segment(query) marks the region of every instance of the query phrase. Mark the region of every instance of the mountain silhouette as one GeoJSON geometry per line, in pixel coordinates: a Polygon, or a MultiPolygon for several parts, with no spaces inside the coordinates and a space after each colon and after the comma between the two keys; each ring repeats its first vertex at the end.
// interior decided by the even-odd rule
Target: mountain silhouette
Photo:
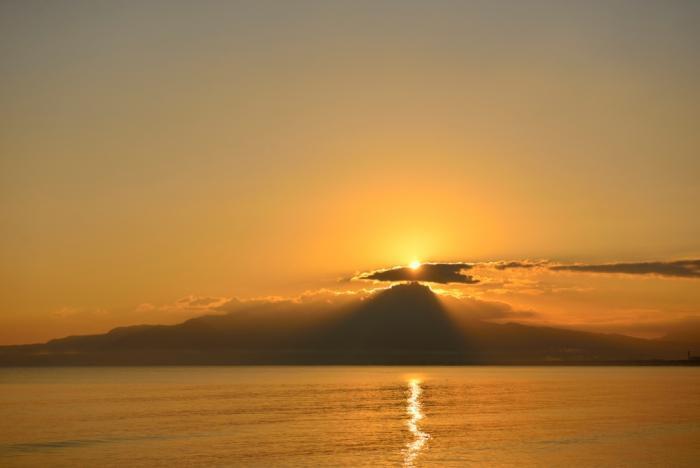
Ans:
{"type": "Polygon", "coordinates": [[[105,334],[69,337],[50,341],[44,344],[0,347],[0,365],[138,365],[161,364],[417,364],[522,363],[642,361],[665,359],[682,359],[688,345],[670,341],[641,339],[620,335],[603,334],[509,323],[493,323],[479,319],[462,310],[446,307],[442,300],[427,287],[415,282],[396,285],[366,298],[337,305],[321,302],[300,303],[292,301],[243,303],[228,314],[201,316],[173,326],[145,325],[117,328],[105,334]]]}
{"type": "Polygon", "coordinates": [[[377,294],[350,311],[340,319],[317,332],[314,343],[323,348],[362,351],[386,350],[401,351],[456,351],[463,347],[463,338],[450,320],[447,311],[438,298],[429,288],[418,283],[409,283],[396,285],[377,294]]]}

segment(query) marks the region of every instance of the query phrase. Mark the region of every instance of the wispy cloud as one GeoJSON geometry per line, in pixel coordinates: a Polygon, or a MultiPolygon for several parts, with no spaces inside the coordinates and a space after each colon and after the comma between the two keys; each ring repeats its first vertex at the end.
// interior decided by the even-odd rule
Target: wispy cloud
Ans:
{"type": "Polygon", "coordinates": [[[676,261],[665,261],[622,263],[592,264],[554,265],[548,268],[553,271],[563,271],[596,273],[620,274],[635,275],[652,275],[668,277],[689,278],[700,278],[700,260],[680,260],[676,261]]]}
{"type": "Polygon", "coordinates": [[[656,276],[670,278],[700,278],[700,259],[636,262],[584,263],[560,263],[548,260],[503,260],[472,262],[439,262],[425,263],[416,269],[406,266],[397,266],[359,273],[349,279],[383,282],[420,281],[432,283],[476,285],[492,288],[505,281],[507,277],[519,278],[528,277],[533,278],[537,273],[551,272],[555,273],[560,272],[656,276]],[[471,274],[463,273],[469,270],[471,274]]]}
{"type": "Polygon", "coordinates": [[[544,260],[540,261],[532,261],[527,260],[523,261],[505,261],[495,262],[492,264],[497,270],[518,269],[529,269],[546,266],[548,261],[544,260]]]}
{"type": "Polygon", "coordinates": [[[191,295],[189,295],[177,300],[173,303],[160,305],[155,305],[148,303],[144,303],[137,306],[136,310],[140,312],[175,312],[179,313],[184,312],[204,312],[216,309],[230,301],[232,298],[191,295]]]}

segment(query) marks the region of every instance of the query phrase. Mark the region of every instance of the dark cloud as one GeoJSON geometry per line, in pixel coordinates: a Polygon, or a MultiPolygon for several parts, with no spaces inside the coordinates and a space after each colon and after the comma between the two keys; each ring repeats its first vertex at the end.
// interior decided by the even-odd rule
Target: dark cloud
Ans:
{"type": "Polygon", "coordinates": [[[388,269],[365,273],[356,277],[357,279],[394,282],[401,281],[420,281],[447,284],[445,283],[451,283],[474,284],[480,281],[469,275],[462,274],[461,272],[472,268],[473,264],[463,263],[426,263],[415,269],[408,267],[396,267],[388,269]]]}
{"type": "MultiPolygon", "coordinates": [[[[587,264],[583,263],[569,264],[557,264],[548,260],[501,260],[488,262],[425,263],[416,269],[400,266],[362,273],[350,279],[354,279],[392,282],[409,281],[419,281],[446,284],[450,283],[471,284],[481,283],[474,276],[462,273],[466,270],[470,270],[474,268],[489,268],[502,271],[509,270],[547,270],[557,272],[578,272],[641,275],[652,275],[677,278],[700,278],[700,260],[685,260],[642,262],[621,262],[602,264],[587,264]]],[[[480,271],[487,278],[489,273],[480,271]]]]}
{"type": "Polygon", "coordinates": [[[499,270],[514,269],[522,268],[523,269],[527,269],[541,266],[547,262],[539,262],[517,261],[504,261],[496,263],[495,268],[499,270]]]}
{"type": "Polygon", "coordinates": [[[670,277],[693,278],[700,278],[700,260],[678,260],[680,261],[662,262],[613,263],[607,264],[589,264],[559,265],[551,266],[549,270],[560,271],[584,272],[599,273],[616,273],[638,275],[654,275],[670,277]]]}

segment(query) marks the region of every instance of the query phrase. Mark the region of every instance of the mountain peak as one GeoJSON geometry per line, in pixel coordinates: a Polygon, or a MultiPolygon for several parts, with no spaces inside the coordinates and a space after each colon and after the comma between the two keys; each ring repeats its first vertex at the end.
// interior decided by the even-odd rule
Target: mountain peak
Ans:
{"type": "Polygon", "coordinates": [[[412,281],[410,282],[398,283],[391,286],[387,291],[409,291],[427,293],[434,295],[431,289],[427,286],[417,281],[412,281]]]}
{"type": "Polygon", "coordinates": [[[370,297],[337,323],[332,330],[324,330],[324,341],[334,347],[342,347],[350,349],[365,349],[426,350],[459,349],[463,340],[448,318],[446,310],[436,294],[428,287],[417,282],[397,284],[370,297]]]}
{"type": "Polygon", "coordinates": [[[425,300],[426,299],[437,300],[437,295],[427,286],[418,282],[414,281],[413,282],[401,283],[396,284],[385,290],[379,293],[375,296],[376,298],[383,297],[388,297],[421,299],[425,300]]]}

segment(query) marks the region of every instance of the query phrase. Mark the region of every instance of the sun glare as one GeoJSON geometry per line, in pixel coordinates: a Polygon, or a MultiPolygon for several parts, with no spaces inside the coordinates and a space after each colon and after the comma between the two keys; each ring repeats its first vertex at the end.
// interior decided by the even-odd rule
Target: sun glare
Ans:
{"type": "Polygon", "coordinates": [[[417,260],[413,260],[410,264],[410,268],[414,270],[418,269],[421,265],[421,262],[417,260]]]}

